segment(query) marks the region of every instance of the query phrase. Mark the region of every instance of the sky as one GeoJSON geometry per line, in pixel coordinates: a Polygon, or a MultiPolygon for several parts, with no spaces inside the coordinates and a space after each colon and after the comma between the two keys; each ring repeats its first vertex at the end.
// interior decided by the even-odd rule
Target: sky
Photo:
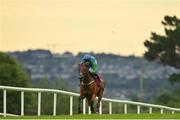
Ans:
{"type": "Polygon", "coordinates": [[[29,49],[49,49],[56,53],[62,53],[65,51],[69,51],[75,54],[79,52],[89,52],[102,53],[100,52],[108,53],[112,53],[126,56],[131,55],[142,56],[146,49],[143,44],[145,40],[149,39],[151,32],[156,32],[160,34],[164,34],[163,27],[161,23],[165,15],[175,15],[180,19],[180,0],[0,0],[0,51],[23,51],[29,49]]]}

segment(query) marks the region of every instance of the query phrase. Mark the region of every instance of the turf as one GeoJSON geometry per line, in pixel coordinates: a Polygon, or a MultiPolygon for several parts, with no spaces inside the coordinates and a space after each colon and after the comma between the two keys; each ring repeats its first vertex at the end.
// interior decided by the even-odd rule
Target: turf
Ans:
{"type": "Polygon", "coordinates": [[[92,114],[94,115],[75,115],[69,116],[71,115],[66,115],[50,116],[39,116],[41,117],[35,116],[27,116],[11,117],[0,117],[0,119],[180,119],[180,114],[138,114],[140,115],[134,114],[115,114],[111,115],[105,114],[107,115],[103,114],[105,115],[92,114]]]}

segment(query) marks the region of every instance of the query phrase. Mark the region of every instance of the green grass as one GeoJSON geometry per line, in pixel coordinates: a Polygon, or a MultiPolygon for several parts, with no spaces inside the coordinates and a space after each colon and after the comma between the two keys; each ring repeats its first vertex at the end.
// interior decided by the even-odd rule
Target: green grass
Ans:
{"type": "Polygon", "coordinates": [[[138,114],[140,115],[134,114],[116,114],[110,115],[106,114],[102,115],[95,114],[91,115],[75,115],[71,116],[67,115],[49,116],[39,116],[41,117],[33,116],[13,117],[0,117],[0,119],[180,119],[180,114],[138,114]]]}

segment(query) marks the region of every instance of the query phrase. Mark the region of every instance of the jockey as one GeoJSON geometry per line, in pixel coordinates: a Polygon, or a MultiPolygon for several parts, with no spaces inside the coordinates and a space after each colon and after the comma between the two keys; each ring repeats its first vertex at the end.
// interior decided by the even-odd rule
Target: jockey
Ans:
{"type": "Polygon", "coordinates": [[[82,59],[81,58],[81,63],[88,62],[90,63],[89,70],[89,71],[93,76],[96,81],[96,82],[99,87],[100,83],[100,79],[97,73],[97,61],[95,57],[90,55],[84,55],[82,59]]]}

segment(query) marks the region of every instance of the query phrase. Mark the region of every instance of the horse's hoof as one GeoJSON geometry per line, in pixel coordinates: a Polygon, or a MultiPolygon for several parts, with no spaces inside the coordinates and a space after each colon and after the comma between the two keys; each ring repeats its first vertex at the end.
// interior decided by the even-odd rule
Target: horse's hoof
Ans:
{"type": "Polygon", "coordinates": [[[95,111],[91,111],[92,115],[93,114],[97,113],[95,111]]]}
{"type": "Polygon", "coordinates": [[[78,110],[78,114],[81,114],[82,112],[79,108],[78,110]]]}
{"type": "Polygon", "coordinates": [[[99,109],[96,109],[96,113],[99,113],[99,109]]]}
{"type": "Polygon", "coordinates": [[[96,113],[99,113],[99,110],[96,110],[96,113]]]}
{"type": "Polygon", "coordinates": [[[92,114],[96,113],[95,110],[92,110],[91,112],[92,114]]]}

